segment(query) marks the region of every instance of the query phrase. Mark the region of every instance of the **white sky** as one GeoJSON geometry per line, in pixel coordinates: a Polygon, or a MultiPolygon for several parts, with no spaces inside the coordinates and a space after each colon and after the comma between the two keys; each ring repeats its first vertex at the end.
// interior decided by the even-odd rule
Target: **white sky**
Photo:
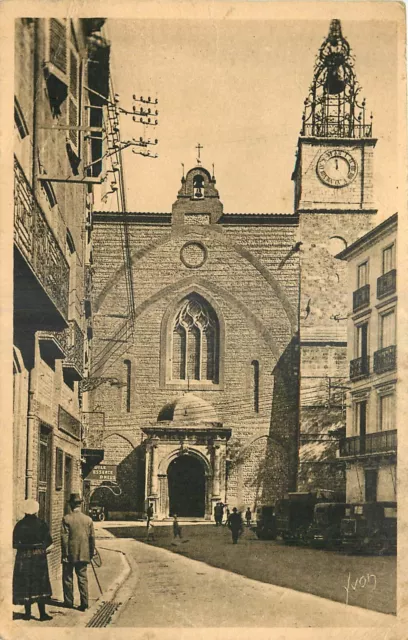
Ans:
{"type": "MultiPolygon", "coordinates": [[[[120,95],[120,106],[132,108],[132,94],[159,97],[159,126],[155,129],[132,123],[129,118],[121,120],[122,139],[144,135],[159,139],[158,159],[147,159],[126,150],[124,156],[128,211],[170,212],[180,186],[182,161],[187,170],[195,165],[197,142],[203,145],[202,162],[210,171],[213,161],[220,196],[226,212],[293,212],[293,184],[291,179],[304,102],[312,79],[316,54],[329,29],[329,20],[253,20],[109,19],[107,25],[112,47],[112,73],[115,89],[120,95]]],[[[394,21],[349,21],[342,19],[342,27],[355,55],[355,70],[367,102],[368,113],[374,112],[373,132],[378,141],[375,153],[375,193],[381,220],[398,210],[397,166],[397,27],[394,21]]]]}

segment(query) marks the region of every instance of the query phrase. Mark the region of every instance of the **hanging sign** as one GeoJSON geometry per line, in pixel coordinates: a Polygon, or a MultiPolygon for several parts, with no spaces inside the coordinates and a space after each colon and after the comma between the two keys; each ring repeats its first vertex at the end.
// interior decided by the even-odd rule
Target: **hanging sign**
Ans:
{"type": "Polygon", "coordinates": [[[111,465],[99,464],[101,465],[96,465],[87,477],[87,480],[97,480],[104,481],[108,480],[116,482],[117,476],[117,465],[111,465]]]}

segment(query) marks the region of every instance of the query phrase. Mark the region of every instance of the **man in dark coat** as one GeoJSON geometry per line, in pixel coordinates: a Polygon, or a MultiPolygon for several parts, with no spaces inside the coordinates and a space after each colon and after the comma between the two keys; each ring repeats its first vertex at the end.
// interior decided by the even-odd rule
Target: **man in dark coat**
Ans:
{"type": "Polygon", "coordinates": [[[232,512],[229,517],[229,527],[231,531],[233,544],[237,544],[239,535],[242,531],[242,523],[241,514],[237,513],[237,509],[238,508],[234,507],[232,512]]]}
{"type": "Polygon", "coordinates": [[[219,526],[220,524],[220,519],[222,518],[221,513],[221,503],[219,502],[215,504],[214,511],[214,517],[216,526],[219,526]]]}
{"type": "Polygon", "coordinates": [[[80,593],[80,610],[85,611],[88,607],[88,592],[87,565],[91,562],[95,549],[95,536],[93,523],[91,518],[83,513],[80,509],[82,500],[79,494],[73,493],[70,498],[70,505],[73,513],[68,514],[63,517],[61,531],[61,545],[63,569],[63,582],[64,602],[66,607],[73,608],[73,573],[74,569],[77,576],[79,593],[80,593]]]}

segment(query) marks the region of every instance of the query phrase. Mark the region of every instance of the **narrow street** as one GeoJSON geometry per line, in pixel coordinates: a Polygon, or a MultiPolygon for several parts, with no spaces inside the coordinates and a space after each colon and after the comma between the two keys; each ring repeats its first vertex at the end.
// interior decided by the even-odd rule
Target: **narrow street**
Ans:
{"type": "MultiPolygon", "coordinates": [[[[173,542],[170,526],[155,527],[156,542],[145,543],[138,541],[145,533],[144,528],[104,523],[106,533],[114,534],[116,538],[100,540],[100,545],[109,548],[116,544],[125,552],[133,572],[116,594],[115,600],[123,605],[114,617],[110,627],[206,627],[263,626],[267,627],[290,626],[294,627],[355,626],[392,626],[395,620],[394,616],[386,615],[356,606],[346,606],[347,570],[345,557],[307,549],[286,548],[278,543],[263,543],[253,539],[253,534],[247,531],[236,547],[230,544],[229,531],[209,525],[183,526],[183,541],[173,542]],[[288,558],[293,556],[292,567],[296,564],[299,576],[304,571],[307,563],[311,589],[318,558],[323,560],[320,567],[321,585],[326,581],[322,576],[326,570],[330,570],[332,582],[337,583],[342,603],[295,590],[295,584],[289,589],[267,583],[261,573],[262,581],[253,579],[256,568],[265,563],[266,555],[272,558],[275,568],[285,564],[287,570],[286,579],[291,575],[288,558]],[[198,562],[191,557],[200,540],[208,540],[213,552],[212,562],[198,562]],[[251,574],[251,579],[236,570],[237,563],[245,564],[251,574]],[[157,544],[158,537],[168,540],[172,550],[160,548],[157,544]],[[214,567],[220,556],[221,548],[224,556],[223,568],[214,567]],[[338,573],[336,559],[344,564],[342,573],[338,573]]],[[[377,576],[377,588],[371,588],[371,595],[384,589],[382,574],[386,572],[386,566],[392,567],[394,558],[352,558],[348,560],[350,566],[357,560],[352,575],[353,579],[365,571],[377,576]],[[376,560],[380,561],[382,568],[376,566],[376,560]]],[[[366,596],[365,606],[374,601],[366,596]]],[[[355,603],[350,592],[349,605],[355,603]]],[[[360,584],[356,590],[364,591],[360,584]]]]}

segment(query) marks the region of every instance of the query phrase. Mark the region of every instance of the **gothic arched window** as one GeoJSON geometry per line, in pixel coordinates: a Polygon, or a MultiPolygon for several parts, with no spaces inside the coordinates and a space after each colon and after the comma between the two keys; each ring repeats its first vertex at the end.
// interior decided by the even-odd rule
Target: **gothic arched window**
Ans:
{"type": "Polygon", "coordinates": [[[192,294],[183,300],[176,313],[172,331],[172,373],[171,377],[173,381],[181,381],[192,382],[197,381],[218,383],[219,361],[219,325],[217,317],[211,305],[200,296],[192,294]]]}

